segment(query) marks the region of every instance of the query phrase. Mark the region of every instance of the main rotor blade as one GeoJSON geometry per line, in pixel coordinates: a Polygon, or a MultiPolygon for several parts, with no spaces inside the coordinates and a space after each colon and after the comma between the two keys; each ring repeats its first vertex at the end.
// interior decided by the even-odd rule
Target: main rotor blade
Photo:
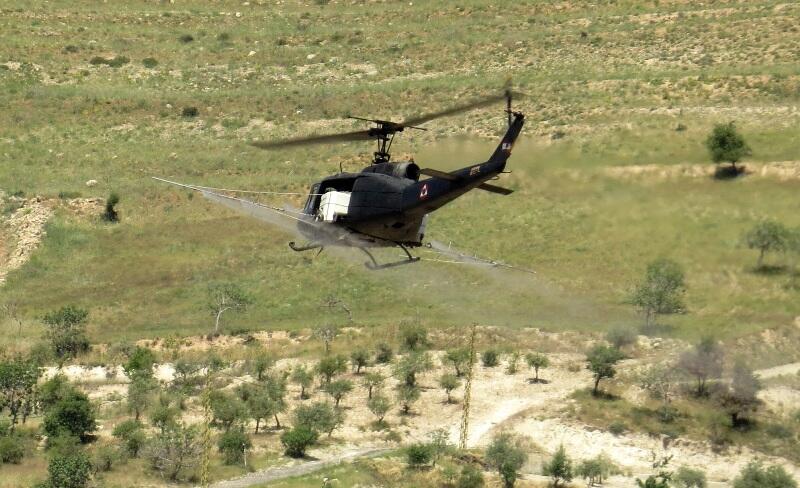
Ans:
{"type": "Polygon", "coordinates": [[[473,110],[491,105],[506,98],[506,93],[487,97],[441,111],[415,117],[413,117],[402,122],[401,125],[406,126],[419,125],[441,117],[451,116],[456,114],[473,110]]]}
{"type": "Polygon", "coordinates": [[[272,141],[262,141],[249,143],[253,146],[263,149],[269,149],[329,143],[355,141],[367,140],[371,139],[370,130],[362,130],[345,133],[295,138],[272,141]]]}

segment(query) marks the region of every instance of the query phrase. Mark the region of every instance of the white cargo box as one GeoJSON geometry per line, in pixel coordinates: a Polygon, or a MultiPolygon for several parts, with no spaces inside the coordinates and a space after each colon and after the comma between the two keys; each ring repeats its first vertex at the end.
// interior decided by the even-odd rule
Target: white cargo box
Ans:
{"type": "Polygon", "coordinates": [[[339,216],[347,215],[351,195],[350,192],[344,192],[330,191],[322,195],[319,210],[319,215],[325,222],[335,222],[339,216]]]}

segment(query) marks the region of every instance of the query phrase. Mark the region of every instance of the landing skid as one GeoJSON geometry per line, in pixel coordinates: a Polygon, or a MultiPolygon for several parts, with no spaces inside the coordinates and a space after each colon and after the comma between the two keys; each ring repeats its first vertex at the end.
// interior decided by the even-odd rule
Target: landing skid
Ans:
{"type": "Polygon", "coordinates": [[[415,257],[410,254],[406,247],[401,244],[396,244],[407,254],[407,259],[400,261],[383,264],[378,264],[373,255],[365,248],[361,247],[360,249],[370,258],[371,262],[366,262],[365,265],[369,270],[377,270],[390,268],[413,263],[419,261],[420,257],[415,257]]]}
{"type": "Polygon", "coordinates": [[[316,249],[320,249],[317,254],[318,255],[324,250],[324,246],[320,244],[316,243],[310,243],[306,245],[302,246],[298,246],[293,242],[289,242],[289,246],[293,251],[300,252],[316,249]]]}

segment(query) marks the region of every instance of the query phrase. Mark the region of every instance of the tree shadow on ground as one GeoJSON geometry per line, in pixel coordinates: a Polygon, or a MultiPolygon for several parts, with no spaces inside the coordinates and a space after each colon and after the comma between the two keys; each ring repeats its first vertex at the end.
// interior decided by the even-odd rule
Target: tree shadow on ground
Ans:
{"type": "Polygon", "coordinates": [[[530,384],[549,384],[550,382],[551,381],[545,379],[539,378],[528,378],[527,381],[530,384]]]}
{"type": "Polygon", "coordinates": [[[773,265],[761,264],[763,265],[751,268],[751,272],[757,274],[767,276],[774,276],[786,274],[789,274],[789,268],[784,265],[773,265]]]}
{"type": "Polygon", "coordinates": [[[729,165],[720,165],[715,168],[712,178],[716,180],[731,180],[746,175],[746,166],[742,165],[737,166],[729,165]]]}
{"type": "Polygon", "coordinates": [[[657,323],[653,323],[651,324],[645,324],[640,326],[639,330],[641,334],[649,337],[656,337],[667,336],[671,334],[675,330],[675,326],[667,324],[657,323]]]}

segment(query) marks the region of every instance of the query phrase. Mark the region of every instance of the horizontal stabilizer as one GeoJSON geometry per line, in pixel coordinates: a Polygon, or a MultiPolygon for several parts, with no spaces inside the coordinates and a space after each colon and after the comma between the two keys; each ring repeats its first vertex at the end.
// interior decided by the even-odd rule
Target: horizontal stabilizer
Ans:
{"type": "Polygon", "coordinates": [[[514,190],[509,189],[493,185],[486,183],[477,186],[477,188],[494,193],[503,195],[507,195],[512,194],[514,190]]]}
{"type": "Polygon", "coordinates": [[[420,174],[421,174],[449,181],[457,181],[461,179],[458,176],[445,172],[429,168],[424,168],[420,169],[420,174]]]}

